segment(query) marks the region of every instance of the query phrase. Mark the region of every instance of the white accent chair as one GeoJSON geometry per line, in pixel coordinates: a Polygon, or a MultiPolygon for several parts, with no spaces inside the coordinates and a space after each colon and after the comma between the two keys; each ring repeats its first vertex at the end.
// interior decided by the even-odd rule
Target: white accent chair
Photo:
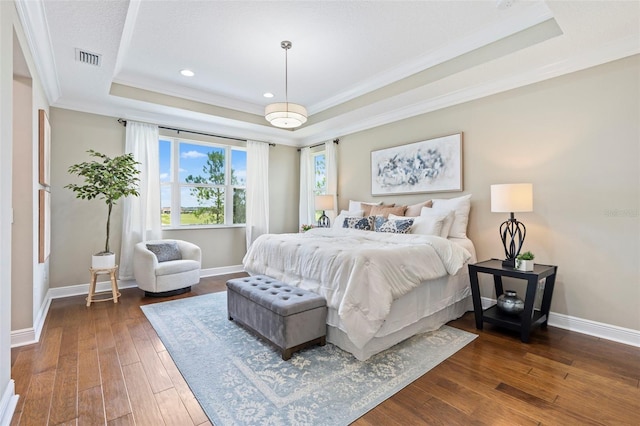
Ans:
{"type": "Polygon", "coordinates": [[[154,240],[142,242],[135,245],[133,262],[135,279],[139,288],[145,291],[145,296],[160,297],[184,293],[190,291],[192,285],[198,284],[200,280],[201,258],[201,249],[195,244],[180,240],[168,240],[154,240]]]}

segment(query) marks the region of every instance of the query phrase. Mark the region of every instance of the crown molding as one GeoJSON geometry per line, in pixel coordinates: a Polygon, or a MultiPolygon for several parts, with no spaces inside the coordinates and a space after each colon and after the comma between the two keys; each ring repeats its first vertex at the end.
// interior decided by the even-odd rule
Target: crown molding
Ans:
{"type": "Polygon", "coordinates": [[[154,84],[151,80],[143,82],[134,78],[118,77],[120,78],[114,78],[113,83],[162,94],[165,95],[213,105],[252,114],[264,116],[264,106],[242,101],[219,95],[206,93],[205,91],[176,85],[170,83],[154,84]]]}
{"type": "Polygon", "coordinates": [[[49,104],[52,104],[60,98],[61,94],[60,86],[56,72],[56,68],[52,44],[49,35],[49,30],[44,11],[44,2],[38,1],[30,1],[22,0],[20,1],[15,1],[16,9],[27,41],[36,70],[49,104]]]}
{"type": "Polygon", "coordinates": [[[274,143],[281,145],[298,147],[301,142],[290,131],[274,128],[267,125],[258,125],[241,121],[229,119],[182,109],[138,101],[140,104],[139,108],[133,108],[129,105],[116,105],[97,101],[75,100],[71,101],[67,100],[50,105],[53,107],[129,120],[137,121],[190,130],[205,132],[212,132],[223,136],[274,143]]]}
{"type": "Polygon", "coordinates": [[[135,23],[137,19],[141,1],[129,1],[129,3],[118,50],[118,53],[114,67],[112,79],[119,74],[122,69],[124,59],[128,52],[133,36],[135,29],[135,23]]]}
{"type": "Polygon", "coordinates": [[[424,99],[420,92],[421,87],[377,103],[301,129],[303,145],[318,143],[334,137],[350,134],[387,124],[492,95],[610,62],[640,53],[640,41],[633,37],[627,37],[600,46],[585,54],[562,59],[550,64],[545,64],[524,73],[516,72],[510,75],[501,75],[492,80],[469,86],[440,96],[424,99]]]}

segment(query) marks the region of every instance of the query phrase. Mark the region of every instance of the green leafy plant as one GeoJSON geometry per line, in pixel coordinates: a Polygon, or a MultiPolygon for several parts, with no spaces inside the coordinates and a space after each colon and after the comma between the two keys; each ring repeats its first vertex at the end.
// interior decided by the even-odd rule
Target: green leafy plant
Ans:
{"type": "Polygon", "coordinates": [[[70,184],[64,186],[76,193],[76,198],[90,200],[95,198],[104,200],[108,207],[106,227],[105,250],[97,255],[112,254],[109,247],[110,229],[110,218],[113,207],[120,198],[128,196],[139,196],[138,187],[139,180],[138,176],[140,172],[137,167],[140,163],[136,161],[131,153],[118,156],[112,158],[93,150],[87,150],[90,156],[97,159],[76,164],[69,167],[68,172],[84,178],[84,185],[70,184]]]}
{"type": "Polygon", "coordinates": [[[532,252],[528,251],[525,252],[520,254],[516,257],[516,258],[520,260],[534,260],[535,256],[532,252]]]}
{"type": "Polygon", "coordinates": [[[302,231],[300,232],[305,232],[309,230],[314,228],[314,225],[302,224],[300,230],[302,231]]]}

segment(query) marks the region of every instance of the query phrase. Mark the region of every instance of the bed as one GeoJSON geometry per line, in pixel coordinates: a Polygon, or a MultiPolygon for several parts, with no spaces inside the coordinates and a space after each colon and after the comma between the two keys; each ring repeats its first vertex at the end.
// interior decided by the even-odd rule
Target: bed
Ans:
{"type": "Polygon", "coordinates": [[[243,261],[245,271],[253,275],[263,274],[319,294],[326,298],[329,309],[327,320],[327,340],[363,360],[416,334],[437,329],[443,324],[459,317],[472,308],[467,263],[476,261],[474,245],[468,238],[446,238],[431,235],[399,234],[340,228],[335,229],[317,228],[304,233],[261,235],[250,247],[243,261]]]}

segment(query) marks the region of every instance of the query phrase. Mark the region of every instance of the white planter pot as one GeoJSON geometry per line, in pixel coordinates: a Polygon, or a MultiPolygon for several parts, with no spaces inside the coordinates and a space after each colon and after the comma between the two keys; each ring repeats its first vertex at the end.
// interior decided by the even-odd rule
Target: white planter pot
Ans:
{"type": "Polygon", "coordinates": [[[533,271],[534,269],[534,261],[532,260],[524,260],[516,259],[515,263],[516,269],[517,269],[521,271],[533,271]]]}
{"type": "Polygon", "coordinates": [[[106,269],[115,267],[115,255],[113,252],[108,254],[101,254],[92,256],[92,269],[106,269]]]}

